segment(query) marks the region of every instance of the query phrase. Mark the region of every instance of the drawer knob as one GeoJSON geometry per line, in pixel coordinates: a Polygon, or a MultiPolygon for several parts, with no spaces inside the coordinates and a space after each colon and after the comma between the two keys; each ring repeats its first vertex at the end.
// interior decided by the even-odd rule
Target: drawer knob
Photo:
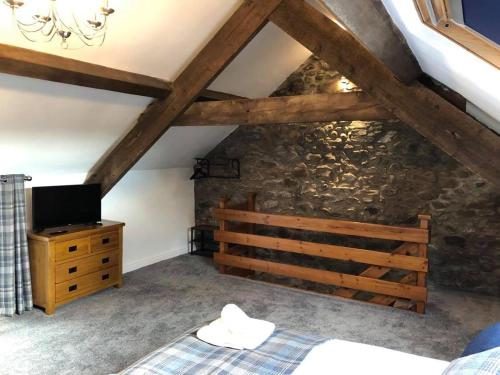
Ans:
{"type": "Polygon", "coordinates": [[[103,246],[105,244],[109,244],[110,242],[110,238],[104,238],[103,240],[102,238],[102,242],[103,246]]]}
{"type": "Polygon", "coordinates": [[[106,258],[102,258],[102,264],[110,263],[108,262],[110,261],[109,257],[104,257],[106,258]]]}
{"type": "Polygon", "coordinates": [[[77,272],[77,266],[73,266],[75,267],[71,267],[68,269],[68,273],[71,274],[77,272]]]}
{"type": "Polygon", "coordinates": [[[102,275],[102,280],[106,280],[109,279],[109,274],[106,274],[102,275]]]}
{"type": "Polygon", "coordinates": [[[74,246],[70,246],[68,249],[69,252],[73,252],[77,250],[77,245],[72,245],[74,246]]]}
{"type": "Polygon", "coordinates": [[[77,290],[77,284],[76,284],[69,286],[68,291],[71,292],[77,290]]]}

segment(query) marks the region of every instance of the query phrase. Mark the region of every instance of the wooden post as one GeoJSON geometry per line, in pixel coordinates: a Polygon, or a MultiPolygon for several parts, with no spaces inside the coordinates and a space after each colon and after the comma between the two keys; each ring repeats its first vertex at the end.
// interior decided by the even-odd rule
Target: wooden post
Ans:
{"type": "MultiPolygon", "coordinates": [[[[430,215],[420,214],[422,215],[418,215],[419,223],[419,227],[422,229],[429,229],[429,223],[431,219],[430,215]]],[[[421,257],[427,258],[428,248],[428,242],[424,244],[418,244],[418,256],[421,257]]],[[[417,286],[426,287],[426,277],[427,273],[423,272],[417,272],[417,286]]],[[[425,302],[418,302],[416,305],[416,309],[418,313],[425,313],[425,302]]],[[[430,238],[430,231],[429,233],[429,240],[430,238]]]]}
{"type": "MultiPolygon", "coordinates": [[[[220,242],[219,245],[219,253],[222,255],[228,252],[228,244],[224,242],[220,242]]],[[[226,197],[220,198],[218,207],[222,209],[226,208],[228,200],[230,200],[226,197]]],[[[220,231],[224,231],[228,229],[227,226],[228,223],[223,219],[219,219],[219,229],[220,231]]],[[[226,273],[226,268],[224,265],[220,265],[219,268],[219,272],[222,273],[226,273]]]]}
{"type": "MultiPolygon", "coordinates": [[[[247,210],[250,211],[255,212],[255,205],[256,193],[251,193],[253,192],[249,193],[248,192],[247,201],[247,210]]],[[[247,233],[253,234],[255,231],[255,224],[248,223],[247,233]]]]}
{"type": "MultiPolygon", "coordinates": [[[[249,192],[247,196],[247,207],[248,211],[255,212],[256,198],[257,193],[249,192]]],[[[247,228],[247,232],[250,234],[254,234],[255,232],[255,224],[249,223],[247,228]]],[[[248,252],[251,254],[255,254],[255,247],[248,247],[248,252]]],[[[247,276],[254,275],[256,271],[248,270],[247,271],[247,276]]]]}

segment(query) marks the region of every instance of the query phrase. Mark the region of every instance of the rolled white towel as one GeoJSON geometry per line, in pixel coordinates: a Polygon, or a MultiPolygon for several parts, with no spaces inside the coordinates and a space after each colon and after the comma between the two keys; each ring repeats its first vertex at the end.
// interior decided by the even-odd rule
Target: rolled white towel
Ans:
{"type": "Polygon", "coordinates": [[[248,349],[253,350],[262,344],[274,331],[275,325],[270,322],[251,318],[233,303],[225,306],[221,313],[221,317],[208,325],[199,329],[196,336],[201,340],[214,345],[238,349],[248,349]]]}
{"type": "Polygon", "coordinates": [[[221,319],[223,323],[229,330],[231,334],[231,342],[244,347],[244,348],[253,350],[259,346],[271,336],[275,329],[275,324],[267,321],[251,318],[242,310],[237,306],[233,304],[228,304],[223,309],[221,313],[221,319]]]}
{"type": "Polygon", "coordinates": [[[223,347],[227,347],[240,350],[245,348],[235,340],[227,327],[223,324],[221,318],[215,320],[208,325],[204,326],[197,331],[197,337],[201,340],[210,344],[217,346],[223,347]]]}

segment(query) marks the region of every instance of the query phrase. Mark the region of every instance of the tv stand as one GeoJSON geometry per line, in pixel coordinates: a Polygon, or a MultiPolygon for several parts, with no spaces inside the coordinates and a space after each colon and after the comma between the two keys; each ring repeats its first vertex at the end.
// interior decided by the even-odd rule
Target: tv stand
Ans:
{"type": "Polygon", "coordinates": [[[121,287],[122,281],[123,223],[108,221],[104,221],[99,225],[86,226],[82,225],[48,229],[38,233],[31,232],[27,235],[29,239],[29,252],[32,280],[32,288],[34,305],[45,309],[45,314],[52,315],[57,307],[71,301],[112,286],[121,287]]]}

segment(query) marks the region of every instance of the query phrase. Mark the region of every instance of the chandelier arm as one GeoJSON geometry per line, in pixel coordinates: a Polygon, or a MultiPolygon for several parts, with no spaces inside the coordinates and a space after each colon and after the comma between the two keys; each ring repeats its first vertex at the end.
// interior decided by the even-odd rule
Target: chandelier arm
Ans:
{"type": "Polygon", "coordinates": [[[13,7],[12,10],[12,16],[15,22],[19,25],[25,26],[26,27],[30,27],[35,25],[39,23],[39,22],[36,21],[32,23],[31,24],[22,22],[18,17],[15,9],[13,7]]]}
{"type": "Polygon", "coordinates": [[[37,42],[37,40],[33,39],[30,38],[25,31],[19,28],[19,30],[22,36],[26,39],[31,42],[37,42]]]}
{"type": "Polygon", "coordinates": [[[51,40],[52,40],[54,33],[54,29],[55,31],[56,27],[54,23],[53,22],[50,26],[49,30],[46,32],[45,33],[42,28],[42,35],[43,35],[51,40]]]}
{"type": "Polygon", "coordinates": [[[19,24],[23,26],[28,27],[34,26],[38,24],[40,24],[40,22],[36,21],[32,23],[25,23],[16,18],[15,21],[19,24]]]}
{"type": "Polygon", "coordinates": [[[74,35],[77,35],[81,42],[88,46],[102,45],[102,41],[100,44],[99,42],[93,43],[92,42],[105,37],[105,34],[103,34],[97,35],[91,38],[86,37],[85,35],[81,35],[77,33],[74,35]]]}
{"type": "Polygon", "coordinates": [[[79,33],[79,36],[84,38],[87,40],[91,40],[97,37],[99,37],[97,33],[101,30],[97,30],[92,36],[92,34],[88,34],[83,30],[82,29],[74,14],[72,14],[76,27],[78,31],[77,36],[79,33]]]}
{"type": "Polygon", "coordinates": [[[31,33],[33,32],[37,32],[42,31],[45,25],[39,25],[39,27],[35,29],[28,29],[28,27],[34,26],[37,24],[29,25],[19,22],[18,23],[16,19],[16,23],[18,27],[18,28],[23,29],[23,31],[31,33]]]}
{"type": "Polygon", "coordinates": [[[98,20],[96,16],[96,14],[94,14],[95,20],[101,22],[101,26],[96,28],[83,23],[83,28],[80,23],[76,17],[74,13],[72,13],[72,16],[75,24],[79,31],[88,35],[83,29],[87,29],[92,33],[96,34],[101,31],[105,27],[107,20],[107,16],[102,15],[102,20],[98,20]]]}
{"type": "MultiPolygon", "coordinates": [[[[100,46],[102,46],[103,45],[106,38],[106,31],[103,35],[101,42],[99,45],[100,46]]],[[[106,29],[107,31],[107,28],[106,29]]]]}

